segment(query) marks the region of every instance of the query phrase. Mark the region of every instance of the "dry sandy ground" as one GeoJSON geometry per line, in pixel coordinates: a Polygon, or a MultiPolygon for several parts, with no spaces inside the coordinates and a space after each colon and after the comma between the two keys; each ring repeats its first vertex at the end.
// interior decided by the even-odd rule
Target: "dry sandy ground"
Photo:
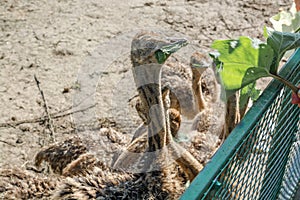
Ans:
{"type": "MultiPolygon", "coordinates": [[[[269,17],[277,13],[279,8],[289,8],[293,0],[217,0],[213,1],[203,0],[176,0],[170,1],[142,0],[50,0],[0,0],[0,110],[0,168],[12,166],[24,167],[25,162],[31,161],[33,157],[40,148],[50,143],[48,130],[43,122],[37,123],[25,123],[20,125],[4,124],[10,122],[38,118],[45,115],[42,99],[33,76],[36,75],[46,98],[50,113],[59,112],[72,106],[74,94],[81,88],[76,79],[87,59],[96,53],[100,55],[104,52],[109,56],[100,61],[108,70],[110,63],[121,57],[119,49],[124,49],[121,43],[130,44],[130,37],[121,37],[130,35],[140,29],[157,30],[163,29],[173,31],[190,39],[193,48],[205,52],[210,51],[209,47],[213,40],[230,38],[244,35],[262,38],[262,30],[264,25],[269,25],[269,17]]],[[[75,134],[71,116],[53,120],[56,140],[71,136],[75,134]]],[[[108,81],[97,83],[107,89],[107,94],[114,90],[116,84],[108,81]]],[[[106,99],[106,93],[100,93],[99,102],[106,99]]],[[[121,73],[122,69],[111,72],[117,75],[121,73]]],[[[96,112],[107,114],[102,110],[96,112]]]]}

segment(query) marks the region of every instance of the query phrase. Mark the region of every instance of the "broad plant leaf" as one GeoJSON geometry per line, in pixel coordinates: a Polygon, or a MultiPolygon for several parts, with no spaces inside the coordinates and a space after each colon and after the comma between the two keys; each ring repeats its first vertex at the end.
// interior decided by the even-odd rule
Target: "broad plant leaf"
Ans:
{"type": "Polygon", "coordinates": [[[270,20],[273,26],[273,27],[276,31],[285,32],[296,32],[300,27],[300,12],[297,12],[296,7],[296,6],[293,2],[292,6],[289,11],[281,11],[277,14],[271,17],[270,20]]]}
{"type": "Polygon", "coordinates": [[[287,25],[283,24],[282,27],[282,32],[294,32],[294,33],[299,31],[300,25],[300,12],[298,12],[293,16],[295,17],[291,20],[291,24],[289,25],[287,25]]]}
{"type": "Polygon", "coordinates": [[[276,74],[278,69],[279,63],[286,51],[300,47],[300,33],[292,33],[275,31],[275,30],[268,28],[267,31],[269,36],[267,39],[267,45],[271,46],[274,52],[274,56],[270,70],[270,73],[275,74],[276,74]]]}
{"type": "MultiPolygon", "coordinates": [[[[269,76],[274,78],[278,77],[277,72],[280,60],[286,52],[286,51],[300,47],[300,33],[293,33],[279,32],[269,28],[265,28],[265,33],[267,33],[267,43],[264,43],[256,39],[251,39],[247,37],[241,37],[236,40],[215,40],[212,47],[218,51],[209,55],[213,58],[227,94],[232,94],[237,90],[241,89],[240,103],[240,107],[244,108],[250,98],[254,99],[258,97],[260,92],[255,87],[256,80],[260,78],[269,76]]],[[[280,80],[288,85],[287,81],[280,80]]]]}
{"type": "Polygon", "coordinates": [[[246,86],[241,89],[240,96],[239,105],[240,109],[244,109],[247,105],[250,98],[254,101],[256,101],[257,100],[259,96],[261,91],[258,89],[256,89],[256,83],[254,82],[246,86]]]}
{"type": "MultiPolygon", "coordinates": [[[[293,33],[298,32],[300,31],[300,12],[297,12],[296,6],[294,2],[293,4],[289,11],[281,11],[277,14],[276,15],[271,17],[270,20],[273,26],[274,30],[282,32],[289,32],[293,33]]],[[[288,58],[292,55],[293,51],[294,50],[289,50],[291,51],[287,51],[284,55],[284,57],[288,58]]]]}
{"type": "Polygon", "coordinates": [[[213,43],[212,48],[216,49],[220,54],[218,57],[221,77],[226,90],[237,90],[253,82],[262,77],[269,76],[269,70],[272,63],[273,51],[271,47],[257,40],[252,40],[247,37],[241,37],[237,40],[217,40],[213,43]]]}

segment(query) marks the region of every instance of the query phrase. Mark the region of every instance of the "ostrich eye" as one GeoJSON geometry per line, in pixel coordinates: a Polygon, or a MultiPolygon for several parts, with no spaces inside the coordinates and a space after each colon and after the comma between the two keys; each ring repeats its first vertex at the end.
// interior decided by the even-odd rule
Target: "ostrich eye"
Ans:
{"type": "Polygon", "coordinates": [[[155,52],[155,56],[159,64],[160,64],[164,63],[169,56],[169,54],[167,54],[160,50],[158,50],[155,52]]]}

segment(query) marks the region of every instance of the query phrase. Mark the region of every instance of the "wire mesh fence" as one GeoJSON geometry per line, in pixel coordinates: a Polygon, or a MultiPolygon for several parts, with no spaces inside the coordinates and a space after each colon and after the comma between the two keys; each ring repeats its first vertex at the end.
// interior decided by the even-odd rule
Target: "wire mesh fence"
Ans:
{"type": "MultiPolygon", "coordinates": [[[[263,199],[291,199],[295,196],[300,180],[300,127],[299,123],[300,110],[297,106],[291,104],[291,90],[285,87],[277,81],[273,81],[266,89],[261,96],[249,111],[240,123],[232,132],[211,160],[193,182],[182,196],[181,200],[202,199],[263,199]]],[[[296,85],[300,83],[300,50],[297,50],[279,73],[284,77],[296,85]]]]}

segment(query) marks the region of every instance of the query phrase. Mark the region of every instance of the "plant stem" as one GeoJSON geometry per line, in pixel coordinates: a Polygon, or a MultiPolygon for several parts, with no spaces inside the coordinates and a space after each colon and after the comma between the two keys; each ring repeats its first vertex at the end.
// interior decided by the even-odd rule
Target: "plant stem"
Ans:
{"type": "Polygon", "coordinates": [[[298,94],[298,92],[300,89],[298,88],[290,82],[287,80],[281,77],[280,75],[276,74],[271,74],[270,72],[270,76],[278,80],[284,84],[288,87],[296,94],[298,94]]]}
{"type": "Polygon", "coordinates": [[[295,31],[294,33],[298,33],[300,31],[300,27],[298,27],[295,31]]]}

